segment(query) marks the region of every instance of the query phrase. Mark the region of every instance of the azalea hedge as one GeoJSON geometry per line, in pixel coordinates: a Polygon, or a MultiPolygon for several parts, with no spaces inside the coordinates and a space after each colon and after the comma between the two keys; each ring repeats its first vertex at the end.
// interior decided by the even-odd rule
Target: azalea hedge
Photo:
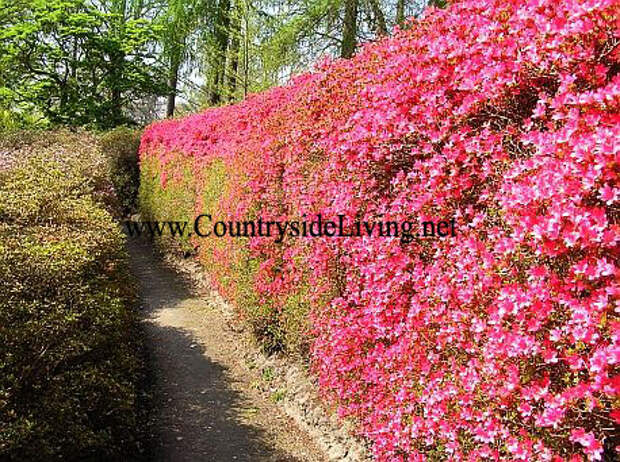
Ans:
{"type": "Polygon", "coordinates": [[[188,219],[210,213],[214,220],[298,220],[304,217],[346,215],[347,219],[410,221],[456,219],[457,237],[442,239],[417,239],[406,245],[396,238],[288,238],[279,243],[272,237],[186,239],[179,244],[187,252],[195,251],[221,292],[236,304],[268,347],[308,355],[327,399],[337,404],[340,414],[356,420],[379,460],[615,460],[620,442],[619,215],[619,109],[620,101],[618,2],[611,0],[460,1],[444,10],[431,9],[389,38],[367,45],[352,59],[321,63],[315,72],[231,106],[216,108],[179,120],[166,120],[148,127],[141,141],[142,213],[154,219],[188,219]]]}

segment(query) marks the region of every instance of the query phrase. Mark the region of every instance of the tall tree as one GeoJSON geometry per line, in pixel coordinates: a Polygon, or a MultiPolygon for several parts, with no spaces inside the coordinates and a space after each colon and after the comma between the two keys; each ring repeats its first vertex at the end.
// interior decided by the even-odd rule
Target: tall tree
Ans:
{"type": "Polygon", "coordinates": [[[243,66],[243,97],[246,98],[248,93],[249,67],[250,43],[250,13],[249,0],[243,0],[243,11],[242,9],[243,17],[243,66]]]}
{"type": "Polygon", "coordinates": [[[380,4],[379,0],[368,0],[374,17],[375,25],[376,32],[378,36],[383,36],[388,35],[388,29],[386,23],[385,17],[380,4]]]}
{"type": "Polygon", "coordinates": [[[241,17],[243,13],[240,0],[236,0],[231,16],[230,29],[230,41],[228,53],[228,62],[226,75],[227,79],[227,94],[228,100],[234,100],[239,79],[238,73],[240,49],[241,29],[241,17]]]}
{"type": "Polygon", "coordinates": [[[341,51],[341,57],[348,58],[354,54],[357,41],[357,24],[358,4],[358,0],[344,0],[344,14],[342,38],[341,51]]]}
{"type": "Polygon", "coordinates": [[[397,0],[396,15],[396,19],[395,17],[396,23],[400,26],[404,25],[405,18],[405,0],[397,0]]]}
{"type": "Polygon", "coordinates": [[[213,45],[211,57],[209,64],[211,75],[209,89],[209,102],[215,105],[221,101],[224,88],[224,78],[226,66],[226,56],[230,35],[231,0],[219,0],[217,6],[213,31],[213,45]]]}
{"type": "MultiPolygon", "coordinates": [[[[112,39],[117,42],[117,46],[111,48],[110,57],[112,63],[110,84],[111,88],[111,116],[113,119],[113,126],[122,123],[123,119],[123,103],[122,99],[123,89],[122,84],[124,76],[122,74],[125,70],[125,51],[122,42],[124,39],[126,31],[128,0],[111,0],[110,5],[110,19],[112,39]]],[[[77,53],[77,46],[74,51],[77,53]]]]}
{"type": "Polygon", "coordinates": [[[168,89],[167,93],[166,112],[166,117],[173,117],[176,109],[176,100],[178,89],[179,74],[181,63],[181,53],[177,50],[171,50],[168,60],[168,72],[167,85],[168,89]]]}
{"type": "Polygon", "coordinates": [[[162,94],[164,89],[152,50],[156,37],[151,20],[122,17],[124,6],[101,0],[98,4],[85,0],[0,0],[0,67],[2,74],[0,81],[0,94],[16,104],[23,104],[41,113],[52,122],[73,125],[91,124],[106,128],[130,121],[126,108],[130,101],[145,95],[162,94]]]}
{"type": "Polygon", "coordinates": [[[196,36],[203,27],[209,22],[210,4],[205,0],[167,0],[165,14],[161,15],[159,23],[162,29],[163,53],[164,60],[167,66],[167,83],[168,89],[166,109],[166,117],[172,117],[175,112],[181,68],[190,54],[189,41],[192,36],[196,36]]]}

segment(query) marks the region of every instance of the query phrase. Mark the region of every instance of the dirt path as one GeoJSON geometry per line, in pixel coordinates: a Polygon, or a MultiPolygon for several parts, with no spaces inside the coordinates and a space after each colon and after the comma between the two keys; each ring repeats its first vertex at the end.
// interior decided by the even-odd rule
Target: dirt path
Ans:
{"type": "Polygon", "coordinates": [[[149,450],[154,460],[170,462],[185,461],[199,462],[240,461],[322,461],[326,460],[307,434],[303,433],[280,411],[276,405],[253,386],[260,378],[243,363],[243,358],[235,344],[235,333],[229,329],[221,312],[207,300],[191,294],[186,283],[155,256],[148,243],[131,240],[129,246],[133,271],[140,283],[141,308],[143,312],[146,347],[152,373],[154,447],[149,450]]]}

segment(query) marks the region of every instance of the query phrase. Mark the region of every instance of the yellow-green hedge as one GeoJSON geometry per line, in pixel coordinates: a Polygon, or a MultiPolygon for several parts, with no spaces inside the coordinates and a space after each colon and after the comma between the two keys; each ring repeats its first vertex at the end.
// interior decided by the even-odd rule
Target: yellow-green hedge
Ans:
{"type": "Polygon", "coordinates": [[[19,155],[11,166],[0,171],[0,460],[62,460],[120,459],[133,444],[136,421],[136,375],[139,363],[135,354],[131,284],[127,284],[127,265],[123,235],[102,200],[111,194],[108,166],[94,138],[84,134],[42,134],[30,144],[9,147],[19,155]]]}

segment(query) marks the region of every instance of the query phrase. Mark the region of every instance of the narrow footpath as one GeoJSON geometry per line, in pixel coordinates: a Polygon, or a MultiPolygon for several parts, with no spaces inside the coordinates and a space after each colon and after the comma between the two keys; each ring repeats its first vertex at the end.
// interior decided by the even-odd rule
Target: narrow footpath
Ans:
{"type": "Polygon", "coordinates": [[[327,460],[308,435],[300,430],[273,402],[254,386],[259,373],[248,368],[236,345],[236,334],[229,328],[223,315],[214,303],[193,294],[184,280],[161,262],[148,243],[130,239],[128,246],[133,272],[138,280],[144,334],[151,378],[153,447],[149,450],[154,460],[170,462],[286,461],[321,462],[327,460]]]}

